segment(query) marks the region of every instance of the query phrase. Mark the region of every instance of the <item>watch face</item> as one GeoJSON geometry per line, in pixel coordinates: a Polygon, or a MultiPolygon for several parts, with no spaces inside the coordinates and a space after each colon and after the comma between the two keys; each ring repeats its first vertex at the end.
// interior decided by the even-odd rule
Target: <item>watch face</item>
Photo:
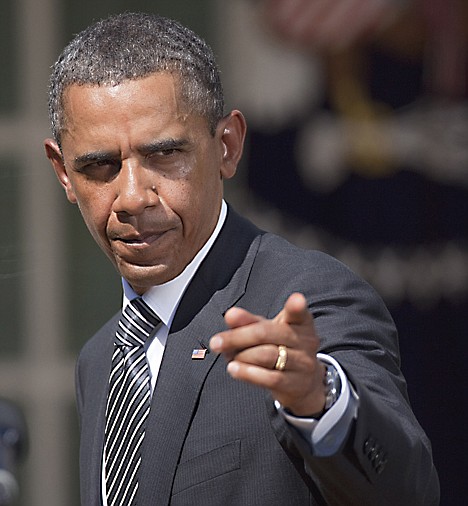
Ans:
{"type": "Polygon", "coordinates": [[[341,382],[338,371],[331,364],[327,364],[326,369],[325,384],[327,388],[326,398],[325,405],[325,410],[328,410],[335,403],[339,396],[341,392],[341,382]]]}

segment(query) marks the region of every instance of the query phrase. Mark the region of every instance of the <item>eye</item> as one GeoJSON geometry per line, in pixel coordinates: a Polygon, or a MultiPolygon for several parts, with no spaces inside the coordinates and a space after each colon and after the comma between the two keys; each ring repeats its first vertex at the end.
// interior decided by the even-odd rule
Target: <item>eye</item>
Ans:
{"type": "Polygon", "coordinates": [[[163,156],[170,156],[180,151],[172,147],[172,149],[171,149],[162,150],[161,153],[163,156]]]}
{"type": "Polygon", "coordinates": [[[114,160],[107,160],[103,159],[101,160],[97,160],[93,162],[77,168],[77,172],[85,175],[88,179],[97,181],[106,182],[111,180],[117,175],[121,168],[121,162],[114,160]]]}
{"type": "Polygon", "coordinates": [[[152,170],[163,173],[168,177],[176,177],[179,169],[187,163],[187,156],[190,151],[190,144],[184,139],[174,139],[170,138],[161,140],[141,146],[140,152],[144,160],[145,165],[152,170]]]}
{"type": "Polygon", "coordinates": [[[180,153],[180,150],[175,148],[168,148],[166,149],[159,150],[153,152],[148,155],[147,154],[147,158],[167,158],[173,156],[174,156],[179,153],[180,153]]]}
{"type": "Polygon", "coordinates": [[[179,167],[181,163],[183,163],[184,156],[182,150],[178,148],[172,147],[166,147],[168,148],[159,149],[147,154],[146,159],[147,166],[152,168],[153,170],[164,171],[170,171],[172,172],[179,167]]]}

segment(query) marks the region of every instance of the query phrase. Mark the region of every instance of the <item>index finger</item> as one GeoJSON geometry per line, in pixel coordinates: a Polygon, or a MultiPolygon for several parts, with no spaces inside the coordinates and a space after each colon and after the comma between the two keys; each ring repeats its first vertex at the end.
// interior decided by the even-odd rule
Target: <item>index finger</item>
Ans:
{"type": "Polygon", "coordinates": [[[273,320],[277,322],[300,325],[309,324],[313,324],[313,318],[308,309],[307,302],[303,294],[297,292],[290,295],[287,300],[283,308],[276,316],[273,320]]]}

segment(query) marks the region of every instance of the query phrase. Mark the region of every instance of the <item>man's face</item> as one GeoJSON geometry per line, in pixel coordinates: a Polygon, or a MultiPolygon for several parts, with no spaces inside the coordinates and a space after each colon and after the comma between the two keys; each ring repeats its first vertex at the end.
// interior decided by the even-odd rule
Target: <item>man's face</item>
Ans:
{"type": "Polygon", "coordinates": [[[222,196],[222,178],[233,176],[242,148],[245,126],[242,116],[236,111],[221,121],[214,136],[210,133],[206,119],[189,111],[179,96],[177,81],[171,74],[157,73],[145,78],[126,81],[116,86],[71,85],[64,94],[66,125],[62,135],[62,157],[56,144],[50,140],[45,142],[47,154],[71,202],[77,203],[89,230],[98,244],[136,291],[142,294],[151,286],[166,282],[180,274],[208,239],[217,222],[222,196]]]}

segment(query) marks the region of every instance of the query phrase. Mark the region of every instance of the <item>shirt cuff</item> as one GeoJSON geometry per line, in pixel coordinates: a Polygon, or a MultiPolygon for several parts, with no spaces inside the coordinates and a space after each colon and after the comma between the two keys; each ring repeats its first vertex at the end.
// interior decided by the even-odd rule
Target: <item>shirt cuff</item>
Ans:
{"type": "Polygon", "coordinates": [[[353,420],[357,418],[359,403],[359,397],[348,380],[343,370],[337,361],[329,355],[318,353],[317,358],[323,363],[332,365],[337,371],[339,375],[341,383],[341,392],[336,402],[319,419],[298,417],[286,412],[279,402],[275,400],[275,405],[277,409],[287,421],[291,425],[296,428],[308,443],[312,451],[315,456],[324,457],[335,455],[342,447],[349,433],[353,420]]]}

